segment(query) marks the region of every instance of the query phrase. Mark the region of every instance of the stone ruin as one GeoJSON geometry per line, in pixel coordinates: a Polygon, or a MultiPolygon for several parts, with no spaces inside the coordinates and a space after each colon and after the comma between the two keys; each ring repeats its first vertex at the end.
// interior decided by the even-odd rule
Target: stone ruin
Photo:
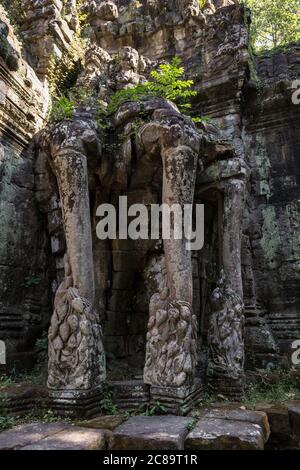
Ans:
{"type": "Polygon", "coordinates": [[[249,12],[235,0],[208,0],[202,9],[197,0],[110,0],[85,2],[88,26],[85,30],[88,48],[75,85],[89,92],[93,98],[89,104],[79,106],[71,117],[54,124],[46,122],[50,99],[48,76],[52,58],[60,59],[68,51],[79,28],[77,4],[75,0],[21,0],[23,11],[18,32],[9,21],[9,1],[0,9],[0,225],[0,339],[7,343],[7,368],[32,366],[35,342],[48,327],[48,390],[54,408],[61,412],[76,410],[92,412],[108,385],[121,403],[159,402],[174,413],[184,413],[201,398],[203,384],[208,382],[218,393],[238,400],[243,394],[245,370],[289,364],[294,340],[300,339],[299,284],[300,275],[299,186],[299,107],[292,103],[292,81],[300,75],[300,45],[272,56],[252,57],[249,46],[249,12]],[[185,251],[185,240],[99,240],[96,235],[97,207],[103,203],[117,204],[118,196],[128,196],[128,204],[205,204],[205,243],[201,251],[185,251]],[[159,63],[181,57],[188,79],[193,79],[197,93],[192,102],[193,116],[208,116],[210,120],[195,124],[172,103],[162,98],[146,97],[137,102],[125,102],[115,111],[107,134],[98,123],[98,103],[107,104],[115,91],[144,82],[159,63]]]}

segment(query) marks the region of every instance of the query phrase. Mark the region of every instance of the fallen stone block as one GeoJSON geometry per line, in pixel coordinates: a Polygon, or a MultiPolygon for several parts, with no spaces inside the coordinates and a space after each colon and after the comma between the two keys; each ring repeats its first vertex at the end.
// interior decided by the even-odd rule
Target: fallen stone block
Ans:
{"type": "Polygon", "coordinates": [[[104,450],[106,447],[106,433],[104,430],[96,429],[91,429],[80,427],[70,425],[68,428],[54,435],[45,438],[33,444],[22,447],[20,450],[104,450]]]}
{"type": "Polygon", "coordinates": [[[165,416],[138,416],[130,418],[127,422],[116,428],[110,440],[109,447],[112,450],[183,450],[185,438],[188,432],[188,427],[191,422],[191,418],[181,417],[167,415],[165,416]]]}
{"type": "Polygon", "coordinates": [[[67,425],[63,423],[32,423],[18,426],[4,432],[0,433],[0,450],[8,450],[17,449],[24,446],[33,444],[39,441],[48,437],[56,434],[64,430],[67,425]]]}
{"type": "Polygon", "coordinates": [[[185,442],[185,449],[200,450],[264,450],[264,435],[262,427],[257,424],[237,420],[208,418],[201,418],[197,423],[195,427],[188,435],[185,442]]]}
{"type": "Polygon", "coordinates": [[[257,411],[238,408],[234,409],[228,409],[225,408],[221,409],[213,409],[203,412],[200,418],[211,418],[231,420],[237,421],[246,422],[259,425],[263,432],[264,437],[264,441],[267,442],[269,438],[270,434],[270,427],[267,414],[262,411],[257,411]]]}

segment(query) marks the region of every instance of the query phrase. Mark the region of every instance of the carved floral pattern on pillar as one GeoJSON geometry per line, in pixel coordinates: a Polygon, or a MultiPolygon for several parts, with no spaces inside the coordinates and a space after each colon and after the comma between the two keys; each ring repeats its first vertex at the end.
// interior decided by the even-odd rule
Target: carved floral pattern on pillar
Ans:
{"type": "Polygon", "coordinates": [[[212,310],[208,335],[209,355],[207,374],[208,378],[221,377],[238,380],[243,376],[244,364],[244,306],[241,297],[234,291],[230,287],[226,287],[226,281],[223,273],[218,286],[213,292],[211,298],[211,304],[212,310]]]}
{"type": "Polygon", "coordinates": [[[153,295],[150,302],[150,313],[148,327],[147,339],[146,360],[144,372],[144,382],[152,385],[173,386],[191,385],[193,381],[196,364],[196,357],[197,347],[196,343],[197,321],[196,316],[192,314],[191,307],[187,302],[181,301],[171,301],[168,294],[168,289],[164,289],[159,293],[153,295]]]}
{"type": "Polygon", "coordinates": [[[232,178],[224,183],[224,205],[223,209],[222,261],[223,268],[218,286],[213,292],[211,298],[211,306],[212,310],[208,336],[209,354],[207,374],[209,378],[230,379],[234,381],[239,381],[243,378],[244,372],[244,312],[241,264],[241,240],[245,193],[245,180],[237,178],[232,178]]]}
{"type": "Polygon", "coordinates": [[[89,301],[81,296],[77,289],[68,286],[69,277],[68,275],[59,288],[55,296],[54,309],[48,336],[49,342],[48,383],[49,389],[80,390],[87,390],[100,386],[106,377],[105,361],[105,357],[102,340],[102,331],[98,314],[89,301]]]}

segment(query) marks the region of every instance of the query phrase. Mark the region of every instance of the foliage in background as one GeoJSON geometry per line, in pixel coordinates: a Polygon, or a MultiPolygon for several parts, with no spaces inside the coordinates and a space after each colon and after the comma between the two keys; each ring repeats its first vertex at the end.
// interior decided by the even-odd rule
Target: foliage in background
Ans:
{"type": "Polygon", "coordinates": [[[251,9],[252,15],[251,36],[254,48],[256,52],[261,52],[274,49],[300,40],[300,4],[299,0],[243,0],[244,4],[251,9]]]}

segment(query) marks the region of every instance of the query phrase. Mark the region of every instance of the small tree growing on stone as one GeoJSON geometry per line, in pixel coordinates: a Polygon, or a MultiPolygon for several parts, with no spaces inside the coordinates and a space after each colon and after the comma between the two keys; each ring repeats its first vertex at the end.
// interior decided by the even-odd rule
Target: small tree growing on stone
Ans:
{"type": "MultiPolygon", "coordinates": [[[[191,107],[191,98],[197,95],[197,91],[193,90],[194,80],[184,80],[185,71],[180,58],[176,57],[169,63],[160,64],[157,70],[153,70],[150,74],[150,80],[142,84],[137,85],[133,87],[120,90],[113,95],[108,109],[108,113],[114,113],[121,104],[127,101],[138,101],[142,98],[148,96],[161,97],[174,102],[183,113],[188,114],[188,111],[191,107]]],[[[194,121],[198,121],[201,118],[193,118],[194,121]]]]}

